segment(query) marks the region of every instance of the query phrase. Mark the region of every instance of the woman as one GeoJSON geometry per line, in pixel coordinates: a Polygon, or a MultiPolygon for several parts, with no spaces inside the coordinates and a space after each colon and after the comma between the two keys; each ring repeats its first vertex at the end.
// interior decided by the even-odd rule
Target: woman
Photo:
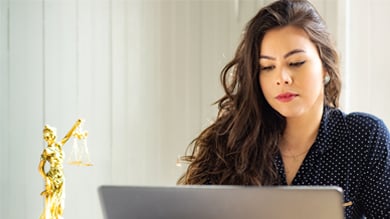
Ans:
{"type": "Polygon", "coordinates": [[[219,111],[217,120],[200,134],[193,142],[192,153],[182,159],[190,162],[187,171],[179,180],[178,184],[223,184],[246,185],[335,185],[343,188],[345,202],[352,204],[345,209],[345,218],[390,218],[390,135],[384,123],[379,119],[369,114],[359,113],[345,114],[338,109],[338,102],[341,88],[337,53],[332,44],[325,23],[312,5],[306,0],[279,0],[265,7],[248,23],[244,35],[233,60],[226,65],[221,74],[221,79],[226,94],[218,101],[219,111]]]}

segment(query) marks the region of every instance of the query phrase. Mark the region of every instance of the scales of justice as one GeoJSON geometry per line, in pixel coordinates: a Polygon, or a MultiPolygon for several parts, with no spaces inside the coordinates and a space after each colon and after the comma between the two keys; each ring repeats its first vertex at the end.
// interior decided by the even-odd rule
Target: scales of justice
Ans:
{"type": "Polygon", "coordinates": [[[74,138],[72,150],[68,160],[68,163],[72,165],[85,166],[91,166],[92,164],[90,160],[86,140],[88,135],[88,131],[83,131],[81,127],[84,121],[79,118],[61,141],[57,142],[56,129],[47,125],[44,126],[43,133],[43,139],[47,142],[47,147],[43,150],[38,167],[39,172],[43,178],[45,183],[45,189],[41,194],[45,200],[45,204],[43,212],[41,214],[40,219],[62,219],[63,217],[65,193],[65,179],[63,169],[63,164],[64,154],[63,147],[70,138],[74,138]],[[51,165],[48,171],[45,170],[45,164],[51,165]]]}

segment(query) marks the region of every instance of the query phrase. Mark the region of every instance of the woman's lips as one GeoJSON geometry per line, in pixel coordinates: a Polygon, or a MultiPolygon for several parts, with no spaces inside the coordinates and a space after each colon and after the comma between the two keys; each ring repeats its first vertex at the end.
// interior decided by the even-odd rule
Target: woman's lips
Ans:
{"type": "Polygon", "coordinates": [[[298,94],[287,92],[286,93],[278,94],[280,95],[276,96],[276,99],[282,102],[287,102],[292,101],[296,96],[297,98],[298,94]]]}

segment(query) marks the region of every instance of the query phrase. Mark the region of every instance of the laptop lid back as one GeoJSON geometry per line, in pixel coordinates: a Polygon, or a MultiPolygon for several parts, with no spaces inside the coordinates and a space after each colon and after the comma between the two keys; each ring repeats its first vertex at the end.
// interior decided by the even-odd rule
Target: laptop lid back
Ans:
{"type": "Polygon", "coordinates": [[[313,218],[320,219],[340,219],[344,218],[343,207],[342,208],[343,199],[342,190],[337,187],[299,187],[295,186],[277,187],[254,187],[232,186],[185,186],[163,187],[137,186],[102,186],[98,189],[105,218],[110,219],[177,219],[181,218],[190,219],[257,219],[261,218],[272,219],[278,219],[282,218],[297,219],[313,218]]]}

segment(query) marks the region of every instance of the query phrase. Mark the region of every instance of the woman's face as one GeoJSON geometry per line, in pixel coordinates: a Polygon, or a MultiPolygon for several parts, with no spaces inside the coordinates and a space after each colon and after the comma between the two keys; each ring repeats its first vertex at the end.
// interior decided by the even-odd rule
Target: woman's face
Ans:
{"type": "Polygon", "coordinates": [[[316,47],[311,41],[305,31],[299,28],[290,26],[274,29],[267,31],[261,43],[260,60],[260,69],[259,79],[261,88],[266,99],[272,108],[287,118],[300,117],[313,110],[322,110],[324,98],[324,87],[323,82],[326,72],[324,69],[316,47]]]}

